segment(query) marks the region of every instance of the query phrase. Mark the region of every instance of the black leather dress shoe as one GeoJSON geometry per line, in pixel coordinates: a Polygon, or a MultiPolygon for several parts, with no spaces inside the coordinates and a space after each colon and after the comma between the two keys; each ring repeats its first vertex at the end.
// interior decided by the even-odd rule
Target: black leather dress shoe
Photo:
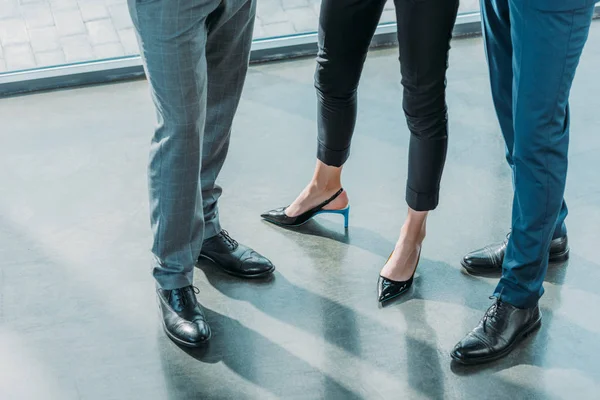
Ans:
{"type": "Polygon", "coordinates": [[[226,231],[221,231],[219,234],[203,242],[200,258],[204,258],[208,259],[217,265],[224,271],[234,276],[246,278],[259,278],[271,274],[275,269],[274,265],[266,258],[250,248],[239,243],[230,237],[226,231]]]}
{"type": "Polygon", "coordinates": [[[166,333],[173,341],[181,345],[189,347],[197,347],[207,342],[211,336],[211,330],[205,319],[202,309],[196,298],[197,288],[190,286],[178,289],[170,290],[157,289],[158,300],[163,319],[163,326],[166,333]]]}
{"type": "MultiPolygon", "coordinates": [[[[493,244],[474,251],[466,255],[463,259],[461,263],[464,269],[470,273],[477,274],[484,274],[501,273],[503,261],[509,236],[508,234],[506,239],[500,243],[493,244]]],[[[551,243],[549,254],[549,262],[563,262],[567,260],[569,256],[568,238],[565,235],[564,237],[553,239],[551,243]]]]}
{"type": "Polygon", "coordinates": [[[527,309],[520,309],[498,299],[490,307],[476,328],[472,331],[460,342],[456,346],[450,356],[456,361],[462,364],[479,364],[496,360],[509,354],[520,341],[538,328],[541,324],[541,313],[538,306],[527,309]]]}

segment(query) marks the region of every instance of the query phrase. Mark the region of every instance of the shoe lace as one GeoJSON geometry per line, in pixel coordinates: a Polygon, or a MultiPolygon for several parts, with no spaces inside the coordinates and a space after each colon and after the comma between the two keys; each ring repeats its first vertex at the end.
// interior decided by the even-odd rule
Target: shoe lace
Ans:
{"type": "Polygon", "coordinates": [[[178,307],[182,307],[186,305],[188,301],[188,297],[184,296],[184,292],[191,290],[196,294],[199,294],[200,292],[199,288],[191,285],[186,287],[178,289],[171,290],[169,295],[169,299],[170,303],[174,297],[178,307]]]}
{"type": "Polygon", "coordinates": [[[229,246],[233,249],[237,248],[238,244],[238,242],[230,236],[228,232],[226,230],[222,230],[220,233],[221,237],[227,242],[228,246],[229,246]]]}
{"type": "Polygon", "coordinates": [[[502,295],[492,296],[491,295],[490,299],[495,299],[494,303],[486,312],[483,318],[483,331],[486,332],[486,328],[488,321],[493,322],[497,319],[496,318],[501,311],[503,307],[503,303],[500,299],[502,295]]]}

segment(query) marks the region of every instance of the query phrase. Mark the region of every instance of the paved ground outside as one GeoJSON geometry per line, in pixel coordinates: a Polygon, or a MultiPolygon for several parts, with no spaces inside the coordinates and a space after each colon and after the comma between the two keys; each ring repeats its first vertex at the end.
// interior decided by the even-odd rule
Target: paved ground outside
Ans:
{"type": "MultiPolygon", "coordinates": [[[[126,0],[0,0],[0,73],[25,69],[138,54],[138,49],[131,21],[128,12],[126,0]]],[[[255,30],[255,38],[260,38],[316,31],[318,22],[318,14],[321,0],[258,0],[258,15],[255,30]]],[[[392,1],[387,4],[381,22],[389,22],[395,19],[392,1]]],[[[464,0],[461,6],[462,13],[478,9],[477,0],[464,0]]]]}

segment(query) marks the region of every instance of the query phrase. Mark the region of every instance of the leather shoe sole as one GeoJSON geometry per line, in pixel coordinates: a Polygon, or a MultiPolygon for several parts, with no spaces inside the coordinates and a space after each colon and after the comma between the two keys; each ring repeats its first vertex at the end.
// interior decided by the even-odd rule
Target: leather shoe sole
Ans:
{"type": "Polygon", "coordinates": [[[244,273],[240,272],[233,271],[223,267],[223,266],[212,258],[201,253],[199,258],[207,260],[213,263],[218,266],[221,271],[225,272],[230,275],[242,278],[251,279],[256,279],[263,278],[267,276],[272,274],[275,270],[275,266],[273,264],[270,269],[253,274],[244,273]]]}
{"type": "Polygon", "coordinates": [[[498,360],[508,355],[522,341],[541,327],[541,317],[524,327],[519,336],[503,350],[486,357],[468,358],[463,358],[454,351],[450,354],[453,360],[463,365],[478,365],[498,360]]]}

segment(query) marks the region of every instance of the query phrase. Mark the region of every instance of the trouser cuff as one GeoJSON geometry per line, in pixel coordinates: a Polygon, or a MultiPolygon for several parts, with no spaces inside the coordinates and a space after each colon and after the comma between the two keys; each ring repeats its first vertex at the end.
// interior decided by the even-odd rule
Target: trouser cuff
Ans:
{"type": "Polygon", "coordinates": [[[541,293],[532,293],[506,279],[502,278],[495,290],[494,296],[499,297],[501,301],[508,303],[518,308],[525,309],[532,308],[536,306],[543,292],[543,288],[541,289],[541,293]]]}
{"type": "Polygon", "coordinates": [[[439,202],[439,192],[431,193],[420,193],[414,190],[407,186],[406,191],[406,201],[409,207],[416,211],[429,211],[434,210],[437,206],[439,202]]]}
{"type": "Polygon", "coordinates": [[[218,235],[222,230],[220,223],[219,216],[217,212],[216,214],[211,220],[207,221],[205,221],[203,241],[205,241],[209,239],[218,235]]]}
{"type": "Polygon", "coordinates": [[[153,275],[156,281],[158,287],[164,290],[172,290],[181,288],[193,285],[193,266],[192,271],[184,273],[172,273],[165,271],[164,267],[155,266],[153,269],[153,275]]]}
{"type": "Polygon", "coordinates": [[[340,151],[333,150],[326,147],[326,146],[319,142],[318,144],[317,157],[320,161],[329,166],[340,167],[347,161],[350,152],[350,148],[340,151]]]}

